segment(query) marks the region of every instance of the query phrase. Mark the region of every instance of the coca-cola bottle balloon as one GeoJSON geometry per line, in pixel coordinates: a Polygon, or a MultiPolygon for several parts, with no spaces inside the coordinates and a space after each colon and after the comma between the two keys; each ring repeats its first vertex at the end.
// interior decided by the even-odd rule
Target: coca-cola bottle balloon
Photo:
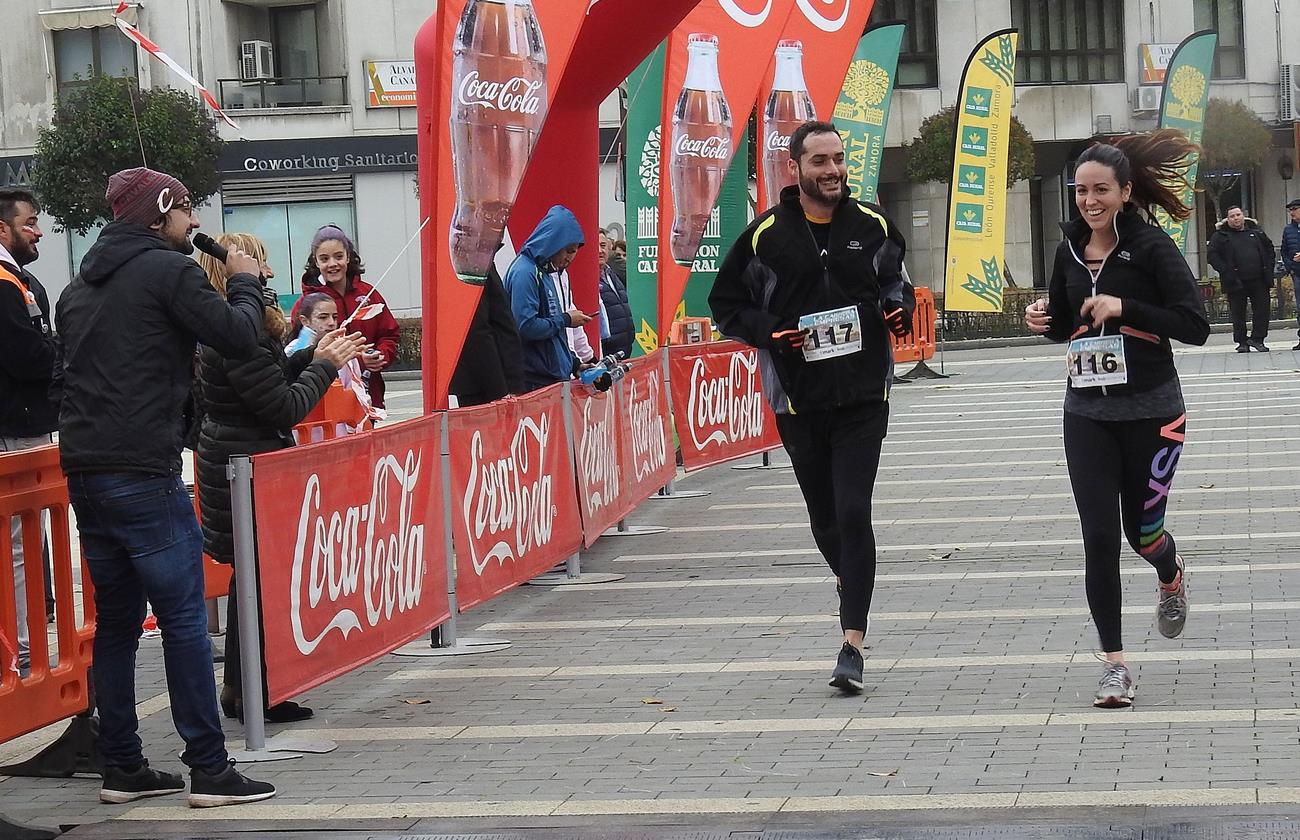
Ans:
{"type": "Polygon", "coordinates": [[[688,59],[686,77],[674,110],[670,156],[670,172],[673,206],[673,221],[670,240],[671,255],[678,264],[690,265],[693,261],[720,190],[731,156],[731,111],[722,90],[718,67],[718,40],[714,35],[693,34],[688,37],[688,59]]]}
{"type": "Polygon", "coordinates": [[[507,219],[547,112],[547,57],[543,37],[531,0],[468,0],[453,39],[451,137],[457,203],[449,234],[451,262],[460,280],[482,285],[505,230],[507,219]]]}
{"type": "Polygon", "coordinates": [[[802,43],[797,40],[780,40],[775,52],[775,68],[773,85],[764,110],[761,130],[762,136],[762,162],[765,183],[764,208],[778,204],[781,188],[797,183],[797,177],[789,172],[789,142],[794,130],[802,123],[816,118],[813,104],[805,83],[802,66],[802,43]]]}

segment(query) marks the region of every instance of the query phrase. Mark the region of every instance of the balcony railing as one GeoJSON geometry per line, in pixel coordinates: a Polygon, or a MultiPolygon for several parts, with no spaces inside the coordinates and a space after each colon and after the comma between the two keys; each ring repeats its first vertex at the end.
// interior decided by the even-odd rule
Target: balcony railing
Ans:
{"type": "Polygon", "coordinates": [[[254,80],[232,79],[218,79],[219,97],[224,110],[335,106],[348,104],[346,76],[320,76],[316,77],[283,77],[254,80]]]}

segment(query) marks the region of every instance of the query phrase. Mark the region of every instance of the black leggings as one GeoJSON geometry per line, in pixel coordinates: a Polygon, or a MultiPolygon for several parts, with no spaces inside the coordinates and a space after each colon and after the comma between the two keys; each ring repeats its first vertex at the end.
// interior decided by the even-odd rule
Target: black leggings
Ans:
{"type": "Polygon", "coordinates": [[[1064,441],[1069,474],[1080,518],[1085,554],[1085,579],[1088,602],[1104,653],[1122,651],[1120,550],[1121,530],[1134,550],[1155,568],[1161,581],[1170,584],[1177,575],[1175,542],[1164,526],[1167,501],[1184,440],[1185,416],[1125,421],[1098,421],[1067,412],[1064,416],[1064,441]]]}
{"type": "Polygon", "coordinates": [[[888,404],[873,404],[793,415],[777,415],[777,426],[807,506],[814,541],[835,575],[841,580],[840,621],[842,629],[866,632],[876,573],[876,546],[871,521],[871,501],[888,419],[888,404]]]}

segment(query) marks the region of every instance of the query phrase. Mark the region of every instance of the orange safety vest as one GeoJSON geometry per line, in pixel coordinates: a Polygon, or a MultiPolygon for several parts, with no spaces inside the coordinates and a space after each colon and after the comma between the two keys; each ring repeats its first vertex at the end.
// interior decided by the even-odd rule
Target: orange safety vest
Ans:
{"type": "Polygon", "coordinates": [[[37,302],[34,294],[22,283],[18,277],[10,272],[2,265],[0,265],[0,281],[11,283],[18,290],[29,310],[30,315],[32,308],[37,306],[37,302]]]}

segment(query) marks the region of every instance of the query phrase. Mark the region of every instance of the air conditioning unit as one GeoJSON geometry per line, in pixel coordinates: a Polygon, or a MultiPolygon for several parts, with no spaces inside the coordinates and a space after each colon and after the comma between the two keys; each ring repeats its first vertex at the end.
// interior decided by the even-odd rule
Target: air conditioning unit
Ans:
{"type": "Polygon", "coordinates": [[[1282,64],[1279,69],[1280,84],[1279,95],[1279,120],[1284,121],[1294,121],[1300,119],[1300,65],[1282,64]]]}
{"type": "Polygon", "coordinates": [[[246,81],[251,80],[270,79],[274,77],[273,47],[270,42],[258,40],[250,40],[241,43],[241,79],[246,81]]]}
{"type": "Polygon", "coordinates": [[[1143,85],[1136,88],[1134,92],[1134,111],[1139,112],[1160,110],[1163,87],[1159,85],[1143,85]]]}

